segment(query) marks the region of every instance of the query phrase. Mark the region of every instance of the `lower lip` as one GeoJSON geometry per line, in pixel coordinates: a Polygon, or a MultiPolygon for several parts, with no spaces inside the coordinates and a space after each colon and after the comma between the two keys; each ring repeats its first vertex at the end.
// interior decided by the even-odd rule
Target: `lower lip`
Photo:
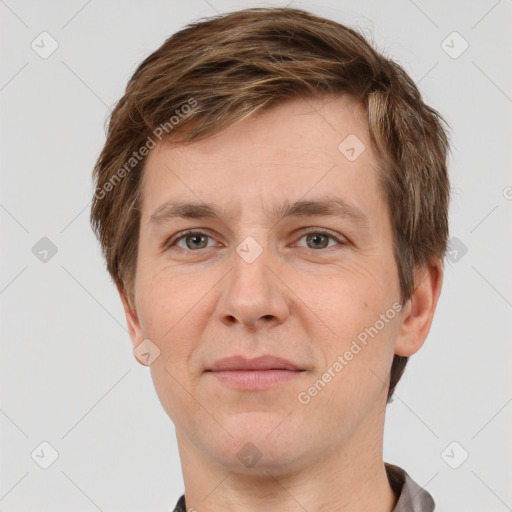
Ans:
{"type": "Polygon", "coordinates": [[[239,389],[250,390],[259,390],[274,386],[289,381],[304,372],[298,370],[294,371],[288,370],[240,370],[238,371],[221,371],[209,372],[222,382],[239,389]]]}

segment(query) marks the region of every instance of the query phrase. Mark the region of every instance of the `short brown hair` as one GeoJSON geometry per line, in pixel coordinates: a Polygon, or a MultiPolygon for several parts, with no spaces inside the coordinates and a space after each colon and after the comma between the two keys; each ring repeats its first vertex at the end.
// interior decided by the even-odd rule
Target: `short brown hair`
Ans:
{"type": "MultiPolygon", "coordinates": [[[[343,25],[302,10],[289,8],[252,8],[197,21],[171,36],[138,66],[110,117],[106,142],[93,171],[96,189],[91,208],[91,224],[100,242],[108,270],[116,285],[133,305],[140,215],[141,179],[146,153],[164,135],[185,142],[197,141],[213,135],[253,114],[293,98],[348,94],[359,102],[367,113],[371,141],[379,160],[379,178],[389,207],[402,303],[410,298],[415,286],[414,269],[436,258],[443,259],[447,246],[449,186],[446,163],[448,147],[445,122],[438,112],[425,104],[415,84],[401,66],[379,53],[356,31],[343,25]]],[[[407,363],[407,358],[394,355],[388,394],[389,401],[407,363]]]]}

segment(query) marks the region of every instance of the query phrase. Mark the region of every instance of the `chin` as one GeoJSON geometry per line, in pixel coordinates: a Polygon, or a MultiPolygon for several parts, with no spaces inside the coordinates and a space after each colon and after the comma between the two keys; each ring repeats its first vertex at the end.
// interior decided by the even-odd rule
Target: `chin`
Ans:
{"type": "Polygon", "coordinates": [[[221,424],[234,436],[222,435],[216,439],[211,437],[202,439],[206,449],[217,462],[231,471],[244,474],[268,476],[269,472],[276,475],[282,473],[289,472],[291,468],[299,466],[301,459],[305,459],[310,448],[307,444],[309,437],[300,432],[295,432],[291,425],[284,426],[287,420],[283,421],[284,415],[266,413],[263,418],[261,413],[246,413],[230,420],[220,420],[221,424]]]}

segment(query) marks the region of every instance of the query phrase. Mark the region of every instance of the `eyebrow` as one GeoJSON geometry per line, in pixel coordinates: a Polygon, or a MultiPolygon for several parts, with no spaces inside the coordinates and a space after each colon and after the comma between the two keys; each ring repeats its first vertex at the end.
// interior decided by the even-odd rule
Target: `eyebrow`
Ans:
{"type": "MultiPolygon", "coordinates": [[[[328,196],[328,197],[311,200],[301,200],[291,203],[287,201],[280,205],[276,205],[269,211],[264,208],[264,213],[270,218],[278,221],[291,217],[328,216],[341,217],[347,219],[362,228],[367,226],[368,220],[364,212],[356,206],[343,198],[328,196]]],[[[158,207],[150,217],[149,224],[163,224],[176,218],[193,219],[205,219],[209,218],[226,219],[237,216],[237,212],[231,216],[223,209],[212,203],[168,201],[158,207]]]]}

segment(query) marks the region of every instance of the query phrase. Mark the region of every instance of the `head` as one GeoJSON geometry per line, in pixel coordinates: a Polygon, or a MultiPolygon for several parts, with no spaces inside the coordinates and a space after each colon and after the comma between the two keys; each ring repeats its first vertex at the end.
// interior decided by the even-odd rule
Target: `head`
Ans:
{"type": "Polygon", "coordinates": [[[231,433],[241,429],[244,414],[256,414],[259,431],[274,424],[291,399],[307,417],[307,408],[336,405],[340,412],[331,421],[338,422],[355,403],[363,403],[360,414],[348,418],[346,436],[376,404],[390,400],[410,355],[420,348],[430,327],[442,280],[442,264],[448,237],[447,138],[443,118],[424,102],[414,82],[399,65],[377,52],[359,33],[345,26],[294,8],[247,9],[192,24],[169,38],[137,68],[110,117],[106,142],[93,172],[96,187],[90,222],[100,241],[108,269],[123,301],[134,347],[149,338],[161,353],[150,368],[162,404],[179,428],[192,431],[192,413],[202,414],[197,404],[227,403],[215,418],[231,433]],[[234,354],[277,353],[302,365],[302,375],[287,386],[288,394],[247,394],[211,381],[207,370],[217,358],[234,354]],[[316,217],[314,201],[342,197],[343,205],[331,216],[316,217]],[[319,238],[336,237],[339,243],[320,256],[310,242],[319,238]],[[276,211],[299,201],[294,216],[279,216],[276,211]],[[338,355],[353,354],[340,371],[332,369],[338,355]],[[311,383],[328,379],[325,389],[307,392],[311,383]],[[173,208],[170,203],[195,203],[203,208],[173,208]],[[174,236],[189,228],[202,232],[179,239],[174,236]],[[319,226],[330,233],[310,229],[308,234],[301,228],[319,226]],[[206,215],[206,204],[216,207],[206,215]],[[331,378],[321,378],[330,369],[331,378]]]}

